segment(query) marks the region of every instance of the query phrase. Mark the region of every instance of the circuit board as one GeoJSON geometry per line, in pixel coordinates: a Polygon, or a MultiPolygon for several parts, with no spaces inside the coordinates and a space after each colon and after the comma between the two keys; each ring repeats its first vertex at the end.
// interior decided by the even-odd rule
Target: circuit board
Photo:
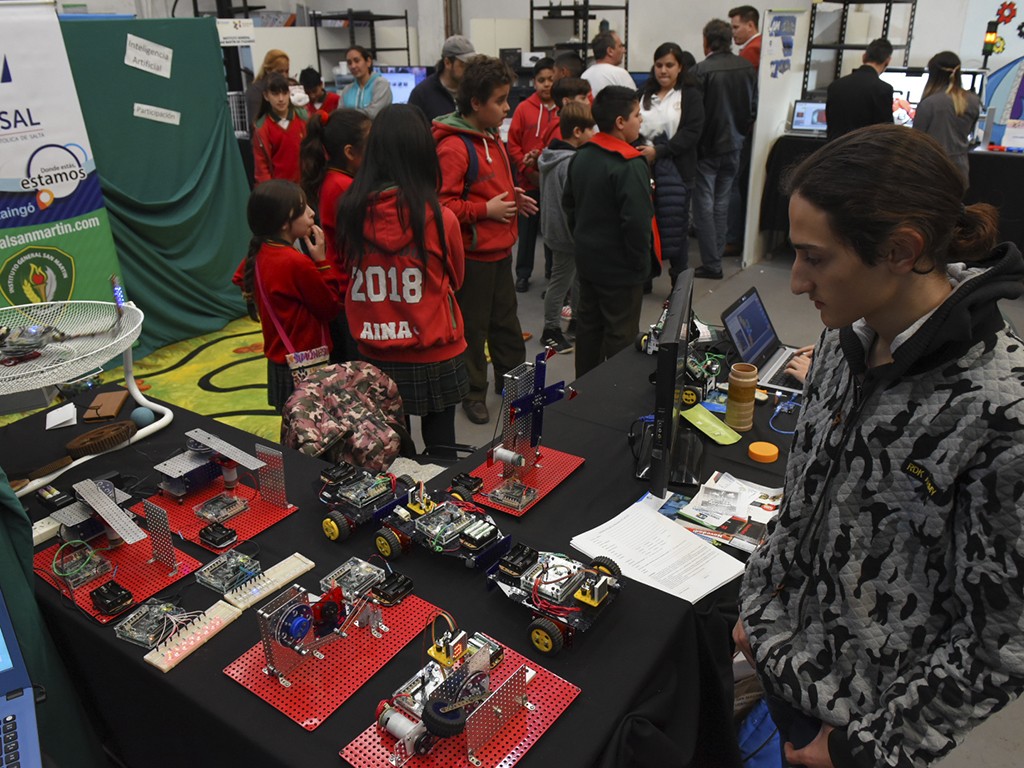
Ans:
{"type": "Polygon", "coordinates": [[[428,512],[418,516],[402,506],[395,507],[382,521],[385,527],[391,528],[416,544],[437,553],[465,560],[468,567],[487,567],[508,550],[512,543],[512,538],[501,532],[492,517],[478,508],[475,512],[468,511],[451,502],[447,501],[432,506],[428,512]]]}

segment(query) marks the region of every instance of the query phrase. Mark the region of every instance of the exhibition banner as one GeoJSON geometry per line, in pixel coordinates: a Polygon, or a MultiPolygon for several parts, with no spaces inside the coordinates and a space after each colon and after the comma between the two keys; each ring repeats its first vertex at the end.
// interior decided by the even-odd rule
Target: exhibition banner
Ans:
{"type": "Polygon", "coordinates": [[[53,2],[16,2],[0,2],[0,306],[67,300],[112,300],[110,277],[120,271],[98,177],[64,43],[53,2]]]}

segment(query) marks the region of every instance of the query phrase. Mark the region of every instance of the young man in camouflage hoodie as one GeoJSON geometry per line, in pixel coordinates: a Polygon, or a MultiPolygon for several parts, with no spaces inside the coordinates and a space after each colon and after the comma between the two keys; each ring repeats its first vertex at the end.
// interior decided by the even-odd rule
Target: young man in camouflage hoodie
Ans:
{"type": "Polygon", "coordinates": [[[1022,692],[1024,676],[1024,345],[1005,325],[995,301],[1021,295],[1024,261],[1012,243],[995,247],[996,213],[989,205],[961,205],[964,183],[936,143],[900,127],[876,126],[851,133],[810,157],[794,174],[790,214],[796,256],[792,278],[793,292],[809,294],[827,327],[817,347],[786,477],[786,498],[770,540],[747,562],[735,639],[757,666],[790,764],[810,766],[926,766],[952,750],[970,729],[1022,692]]]}

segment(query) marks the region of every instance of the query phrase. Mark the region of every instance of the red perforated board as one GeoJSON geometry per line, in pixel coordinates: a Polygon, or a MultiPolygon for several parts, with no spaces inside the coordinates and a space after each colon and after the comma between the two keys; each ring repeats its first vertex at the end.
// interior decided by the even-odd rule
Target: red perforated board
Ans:
{"type": "MultiPolygon", "coordinates": [[[[491,674],[491,690],[496,689],[523,664],[536,671],[536,675],[526,688],[529,701],[536,707],[533,711],[523,710],[487,743],[476,756],[480,760],[481,768],[509,768],[517,763],[550,727],[580,693],[579,688],[506,647],[502,663],[491,674]]],[[[356,768],[377,768],[390,765],[389,756],[393,753],[395,738],[383,732],[374,723],[341,751],[340,756],[356,768]]],[[[439,741],[427,755],[413,757],[406,765],[416,768],[464,768],[468,765],[465,733],[439,741]]]]}
{"type": "MultiPolygon", "coordinates": [[[[170,528],[173,534],[179,534],[189,541],[213,552],[222,553],[226,549],[216,549],[199,540],[198,532],[210,522],[195,515],[194,507],[223,492],[223,478],[219,478],[203,488],[187,494],[180,503],[174,498],[158,494],[147,499],[167,511],[170,528]]],[[[239,541],[248,540],[279,522],[297,510],[295,506],[279,507],[262,499],[256,489],[239,483],[234,493],[249,502],[249,509],[225,521],[223,525],[236,531],[239,541]]],[[[131,507],[131,511],[145,517],[144,505],[140,502],[131,507]]]]}
{"type": "Polygon", "coordinates": [[[523,515],[581,466],[584,462],[583,458],[542,446],[540,459],[536,463],[522,478],[523,482],[537,490],[537,497],[521,510],[499,504],[484,495],[500,485],[503,481],[501,474],[503,466],[499,461],[488,467],[486,462],[474,470],[470,474],[483,480],[481,492],[474,495],[474,502],[518,517],[523,515]]]}
{"type": "MultiPolygon", "coordinates": [[[[76,604],[101,624],[105,624],[122,616],[107,616],[97,611],[91,601],[90,592],[109,580],[115,580],[132,593],[134,604],[140,603],[165,589],[185,576],[194,572],[201,564],[195,559],[177,549],[178,570],[174,576],[169,576],[166,565],[159,562],[148,563],[152,556],[152,546],[148,537],[131,545],[123,544],[115,549],[102,551],[103,555],[110,560],[114,570],[100,578],[82,585],[73,591],[72,595],[76,604]]],[[[54,545],[35,554],[33,561],[37,573],[48,583],[66,594],[68,589],[63,581],[52,573],[52,563],[58,545],[54,545]]]]}
{"type": "Polygon", "coordinates": [[[292,685],[286,688],[274,677],[262,672],[267,662],[262,642],[255,645],[223,670],[227,675],[310,732],[314,730],[408,643],[422,632],[433,618],[441,613],[439,608],[411,594],[399,605],[383,609],[382,621],[390,629],[380,638],[374,638],[367,629],[353,628],[346,638],[339,638],[320,649],[326,659],[307,657],[299,667],[286,675],[292,685]]]}

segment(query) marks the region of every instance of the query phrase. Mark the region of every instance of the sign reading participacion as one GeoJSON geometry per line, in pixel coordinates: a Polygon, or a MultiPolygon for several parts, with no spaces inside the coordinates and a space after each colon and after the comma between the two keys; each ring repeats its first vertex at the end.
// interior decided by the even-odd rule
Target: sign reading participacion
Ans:
{"type": "Polygon", "coordinates": [[[172,49],[130,34],[127,34],[126,49],[124,64],[169,79],[171,74],[173,51],[172,49]]]}
{"type": "Polygon", "coordinates": [[[172,110],[139,103],[134,103],[133,116],[171,125],[180,125],[181,113],[177,111],[172,110]]]}

